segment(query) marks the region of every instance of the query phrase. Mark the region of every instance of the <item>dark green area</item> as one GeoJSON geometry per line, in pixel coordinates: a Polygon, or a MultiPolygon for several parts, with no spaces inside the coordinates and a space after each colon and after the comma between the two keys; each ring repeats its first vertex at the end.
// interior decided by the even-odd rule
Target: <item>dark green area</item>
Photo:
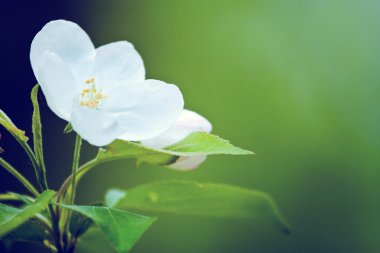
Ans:
{"type": "Polygon", "coordinates": [[[380,130],[379,96],[380,92],[380,29],[379,3],[375,1],[305,1],[297,0],[285,1],[249,0],[227,1],[204,1],[145,0],[141,1],[119,1],[112,4],[96,1],[82,10],[85,17],[83,24],[97,46],[117,40],[130,40],[143,57],[147,70],[147,76],[176,84],[180,87],[185,97],[186,107],[202,114],[213,123],[214,133],[227,139],[236,145],[255,152],[257,156],[237,157],[225,156],[209,157],[208,161],[194,172],[183,173],[146,165],[135,170],[133,162],[118,162],[100,167],[84,178],[79,192],[81,201],[88,197],[95,201],[111,186],[125,189],[139,184],[154,181],[176,179],[226,183],[264,191],[272,195],[291,224],[294,232],[291,236],[277,234],[258,224],[181,216],[163,215],[137,244],[133,252],[170,252],[197,253],[250,252],[270,253],[285,252],[348,253],[380,251],[378,240],[380,228],[380,201],[379,167],[380,130]]]}

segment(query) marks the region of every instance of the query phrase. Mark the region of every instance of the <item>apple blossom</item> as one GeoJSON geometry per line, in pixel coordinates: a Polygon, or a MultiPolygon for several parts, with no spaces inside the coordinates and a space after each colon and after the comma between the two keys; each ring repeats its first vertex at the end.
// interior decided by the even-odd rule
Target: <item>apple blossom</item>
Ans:
{"type": "Polygon", "coordinates": [[[58,20],[47,23],[36,35],[31,45],[30,58],[33,70],[45,96],[49,107],[59,117],[71,123],[74,130],[84,139],[95,146],[105,146],[120,136],[130,141],[139,141],[152,138],[164,132],[176,121],[183,109],[183,97],[177,86],[156,80],[145,80],[145,69],[141,57],[130,43],[123,41],[111,43],[95,49],[88,35],[75,23],[63,20],[58,20]]]}
{"type": "MultiPolygon", "coordinates": [[[[193,132],[203,131],[208,133],[212,131],[212,126],[210,122],[202,116],[192,111],[185,109],[177,120],[174,125],[170,127],[167,131],[151,139],[145,140],[141,142],[144,145],[153,148],[163,148],[171,145],[183,139],[193,132]]],[[[183,170],[189,170],[194,169],[206,160],[206,156],[183,156],[178,159],[175,163],[169,166],[174,169],[183,170]]]]}

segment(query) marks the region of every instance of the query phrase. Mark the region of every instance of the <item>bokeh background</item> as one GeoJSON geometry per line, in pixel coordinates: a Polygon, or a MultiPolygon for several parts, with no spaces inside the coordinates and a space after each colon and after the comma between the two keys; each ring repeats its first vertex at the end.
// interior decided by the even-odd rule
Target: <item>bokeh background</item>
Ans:
{"type": "MultiPolygon", "coordinates": [[[[236,145],[255,151],[256,157],[212,157],[196,171],[183,173],[146,165],[137,169],[130,162],[117,162],[104,166],[100,166],[84,179],[79,190],[79,203],[99,202],[109,186],[127,188],[141,183],[171,179],[197,180],[204,182],[221,182],[265,191],[274,197],[293,228],[293,234],[287,237],[259,224],[192,217],[163,215],[134,248],[133,253],[160,252],[204,253],[255,252],[263,253],[294,252],[321,253],[380,252],[380,156],[380,104],[380,2],[371,0],[356,1],[348,0],[299,0],[277,1],[268,0],[204,1],[147,0],[121,1],[26,1],[4,0],[0,3],[1,51],[0,106],[20,128],[25,129],[30,136],[32,107],[29,98],[30,90],[36,82],[29,63],[29,47],[34,35],[50,20],[62,18],[77,22],[88,32],[96,46],[119,40],[127,40],[133,43],[144,59],[148,76],[179,85],[185,97],[186,107],[204,115],[214,124],[214,133],[233,141],[236,145]]],[[[55,189],[69,173],[75,136],[62,134],[65,123],[50,111],[41,95],[45,148],[50,184],[55,189]]],[[[2,155],[32,180],[33,172],[21,150],[3,130],[0,145],[7,151],[2,155]]],[[[0,169],[0,191],[24,191],[10,175],[0,169]]],[[[45,252],[39,247],[21,243],[13,246],[9,252],[45,252]]],[[[92,157],[96,150],[86,144],[82,157],[82,163],[92,157]]],[[[0,245],[0,253],[6,249],[0,245]]]]}

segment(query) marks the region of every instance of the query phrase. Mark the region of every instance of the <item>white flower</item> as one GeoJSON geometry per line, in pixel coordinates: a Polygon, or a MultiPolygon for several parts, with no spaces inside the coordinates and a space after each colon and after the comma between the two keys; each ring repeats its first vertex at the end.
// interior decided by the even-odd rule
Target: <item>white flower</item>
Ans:
{"type": "Polygon", "coordinates": [[[35,37],[31,46],[30,58],[33,70],[46,98],[48,104],[52,111],[61,118],[70,122],[77,133],[91,144],[98,146],[107,145],[120,136],[130,141],[138,141],[152,138],[164,132],[176,121],[183,109],[183,97],[178,88],[174,85],[155,80],[145,80],[145,70],[141,57],[130,43],[123,41],[108,44],[95,49],[89,37],[77,24],[62,20],[48,22],[35,37]]]}
{"type": "MultiPolygon", "coordinates": [[[[193,132],[201,131],[206,132],[211,132],[212,126],[209,121],[200,115],[192,111],[188,110],[184,110],[174,125],[170,127],[167,131],[162,134],[151,139],[140,142],[147,147],[156,148],[163,148],[173,144],[183,139],[193,132]]],[[[206,156],[191,156],[187,157],[181,157],[173,164],[169,166],[174,169],[183,170],[187,170],[194,169],[199,166],[202,162],[206,160],[206,156]]]]}

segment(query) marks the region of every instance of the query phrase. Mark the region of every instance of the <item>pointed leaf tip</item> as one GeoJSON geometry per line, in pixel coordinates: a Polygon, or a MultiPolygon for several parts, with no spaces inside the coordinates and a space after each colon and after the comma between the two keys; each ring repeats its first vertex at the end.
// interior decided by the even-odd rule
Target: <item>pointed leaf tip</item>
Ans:
{"type": "Polygon", "coordinates": [[[16,126],[6,114],[0,109],[0,125],[4,127],[12,136],[18,140],[18,141],[27,142],[29,138],[25,135],[25,131],[21,130],[18,128],[16,126]]]}
{"type": "Polygon", "coordinates": [[[149,217],[136,214],[129,212],[113,209],[106,207],[92,206],[59,205],[68,209],[73,210],[93,220],[94,223],[99,227],[103,234],[117,251],[121,253],[129,252],[133,246],[140,238],[156,219],[155,217],[149,217]]]}
{"type": "Polygon", "coordinates": [[[224,155],[250,155],[255,153],[233,146],[230,142],[219,137],[218,136],[203,132],[196,132],[191,134],[181,141],[163,149],[155,149],[144,146],[138,143],[120,140],[116,140],[104,149],[100,149],[97,158],[100,161],[120,159],[136,159],[139,165],[142,162],[153,164],[166,166],[174,163],[181,157],[203,156],[223,154],[224,155]]]}
{"type": "Polygon", "coordinates": [[[253,152],[237,147],[231,144],[230,141],[224,139],[216,135],[211,134],[204,132],[196,132],[189,135],[184,139],[172,145],[163,149],[177,153],[186,153],[189,155],[213,155],[217,154],[236,155],[249,155],[254,154],[253,152]]]}
{"type": "Polygon", "coordinates": [[[68,123],[64,129],[64,131],[62,131],[66,134],[69,133],[73,131],[73,128],[71,123],[68,123]]]}

